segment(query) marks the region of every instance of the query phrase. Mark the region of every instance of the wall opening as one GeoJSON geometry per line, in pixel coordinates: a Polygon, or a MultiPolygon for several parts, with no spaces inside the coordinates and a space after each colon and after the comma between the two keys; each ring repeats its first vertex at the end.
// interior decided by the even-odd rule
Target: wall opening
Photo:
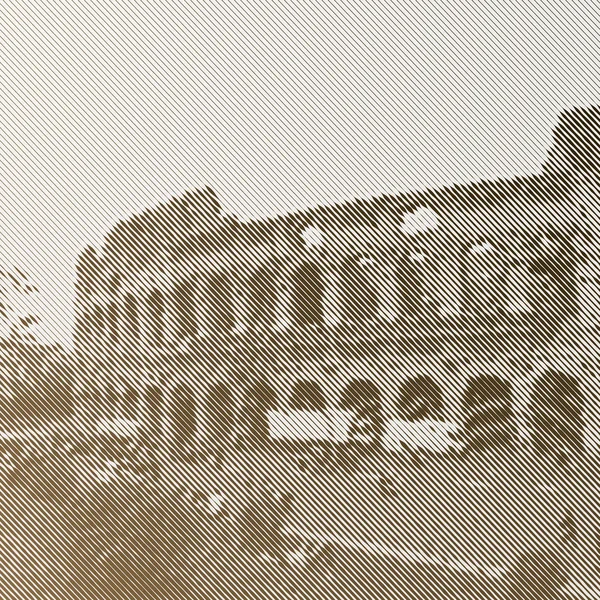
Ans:
{"type": "Polygon", "coordinates": [[[292,276],[292,309],[294,322],[299,326],[322,325],[324,318],[323,298],[324,294],[324,283],[321,270],[319,266],[312,262],[306,262],[294,272],[292,276]]]}
{"type": "Polygon", "coordinates": [[[560,451],[579,452],[583,450],[584,444],[584,434],[583,413],[584,399],[577,379],[562,372],[550,370],[535,382],[531,399],[530,410],[531,427],[534,445],[538,451],[544,454],[552,454],[560,451]]]}
{"type": "Polygon", "coordinates": [[[480,375],[469,380],[463,399],[463,408],[465,413],[464,432],[469,449],[477,451],[506,446],[513,442],[516,432],[512,403],[512,391],[510,383],[494,375],[480,375]]]}
{"type": "Polygon", "coordinates": [[[233,296],[230,278],[225,273],[219,273],[211,276],[206,283],[205,296],[206,305],[210,315],[209,320],[211,328],[218,333],[223,333],[230,332],[235,326],[235,314],[233,306],[233,296]]]}
{"type": "Polygon", "coordinates": [[[275,320],[276,292],[275,277],[272,271],[266,268],[262,268],[253,275],[249,282],[248,317],[250,327],[268,327],[272,326],[275,320]]]}
{"type": "Polygon", "coordinates": [[[397,407],[397,413],[399,418],[404,420],[413,421],[424,419],[428,419],[443,420],[444,414],[444,407],[442,389],[430,376],[422,375],[407,380],[401,385],[399,396],[399,401],[397,407]]]}

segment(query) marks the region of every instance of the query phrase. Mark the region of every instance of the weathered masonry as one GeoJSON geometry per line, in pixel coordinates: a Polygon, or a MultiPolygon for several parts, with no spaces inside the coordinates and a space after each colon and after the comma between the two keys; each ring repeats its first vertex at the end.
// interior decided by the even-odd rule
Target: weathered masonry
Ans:
{"type": "Polygon", "coordinates": [[[201,450],[215,452],[236,440],[258,440],[267,436],[266,412],[273,407],[320,410],[348,407],[378,425],[392,418],[410,421],[429,417],[460,423],[472,448],[521,442],[593,452],[600,419],[598,412],[598,304],[599,271],[600,110],[580,109],[563,114],[556,130],[554,144],[542,172],[529,177],[479,183],[353,202],[245,224],[221,212],[215,193],[210,188],[188,194],[118,224],[107,237],[101,252],[85,251],[79,263],[76,345],[81,367],[79,387],[82,415],[91,420],[120,418],[137,424],[145,439],[169,448],[174,456],[188,457],[201,450]]]}

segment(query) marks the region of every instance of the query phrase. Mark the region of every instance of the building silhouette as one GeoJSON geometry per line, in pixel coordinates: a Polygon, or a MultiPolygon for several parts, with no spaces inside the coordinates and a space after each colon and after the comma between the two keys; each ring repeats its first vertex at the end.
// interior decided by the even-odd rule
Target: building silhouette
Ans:
{"type": "Polygon", "coordinates": [[[267,437],[266,410],[279,406],[301,409],[350,408],[380,424],[392,416],[409,420],[432,418],[460,422],[472,450],[524,441],[541,449],[561,447],[577,451],[593,448],[598,424],[598,263],[597,236],[599,110],[576,109],[562,115],[544,169],[536,175],[349,202],[245,224],[222,212],[212,189],[192,192],[119,223],[109,234],[100,253],[88,248],[81,257],[78,270],[76,347],[80,366],[78,383],[81,415],[88,419],[120,417],[138,422],[145,436],[169,447],[172,455],[191,456],[203,449],[216,452],[236,440],[255,440],[267,437]]]}
{"type": "MultiPolygon", "coordinates": [[[[244,223],[223,212],[211,188],[188,193],[119,223],[108,235],[101,250],[85,249],[78,266],[75,340],[77,417],[93,429],[127,431],[160,458],[159,463],[220,467],[228,454],[254,456],[246,465],[248,478],[258,474],[262,450],[281,449],[292,461],[262,470],[277,488],[292,485],[290,464],[307,468],[320,456],[341,458],[323,480],[318,466],[295,502],[315,531],[339,531],[336,535],[379,536],[390,544],[431,545],[493,562],[546,545],[561,548],[565,515],[571,515],[582,556],[596,560],[600,527],[594,469],[600,437],[599,359],[600,221],[600,108],[575,109],[561,115],[545,165],[536,175],[360,200],[244,223]],[[394,461],[436,422],[465,452],[445,472],[437,470],[434,491],[427,480],[394,469],[394,461]],[[458,473],[471,458],[517,456],[517,463],[472,492],[458,473]],[[379,468],[381,488],[347,486],[335,473],[355,464],[379,468]],[[303,434],[297,423],[282,436],[273,432],[289,416],[310,415],[311,434],[303,434]],[[554,463],[550,487],[540,480],[542,470],[554,463]],[[343,487],[332,493],[331,480],[343,487]]],[[[196,483],[208,482],[216,480],[196,475],[196,483]]],[[[426,464],[417,454],[414,469],[426,464]]]]}

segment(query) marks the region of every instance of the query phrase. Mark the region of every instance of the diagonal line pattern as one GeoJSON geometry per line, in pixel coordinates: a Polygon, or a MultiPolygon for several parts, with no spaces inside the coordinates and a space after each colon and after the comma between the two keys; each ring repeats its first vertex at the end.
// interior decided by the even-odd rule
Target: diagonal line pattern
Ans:
{"type": "MultiPolygon", "coordinates": [[[[0,541],[2,598],[550,598],[599,595],[597,541],[598,254],[596,250],[600,111],[595,107],[569,110],[560,117],[545,167],[535,175],[376,196],[246,222],[225,212],[211,187],[186,192],[122,221],[108,232],[101,249],[85,249],[77,264],[74,347],[71,354],[16,333],[2,344],[6,398],[2,413],[11,430],[2,437],[2,501],[5,529],[0,541]]],[[[223,48],[212,48],[222,76],[235,81],[241,64],[250,78],[233,98],[205,72],[212,104],[231,108],[229,145],[245,147],[233,129],[263,131],[268,143],[292,155],[307,178],[303,185],[282,168],[279,183],[300,195],[320,182],[300,148],[314,148],[327,163],[326,142],[349,115],[373,133],[362,154],[351,148],[355,135],[344,141],[352,165],[368,156],[383,174],[397,148],[377,115],[354,102],[351,85],[361,85],[360,68],[344,55],[330,62],[328,39],[308,11],[293,10],[314,47],[314,66],[330,73],[336,96],[314,84],[311,71],[299,60],[287,74],[268,49],[296,44],[298,24],[282,13],[279,27],[250,40],[234,4],[222,3],[231,30],[223,33],[223,48]],[[299,115],[290,115],[285,131],[270,126],[277,117],[251,114],[261,94],[282,95],[290,102],[311,107],[324,140],[319,140],[299,115]],[[255,64],[246,56],[227,56],[235,38],[244,38],[278,85],[267,90],[255,64]]],[[[127,77],[155,79],[165,98],[177,98],[191,83],[175,63],[168,79],[148,61],[142,73],[133,72],[125,54],[107,41],[119,25],[107,12],[105,31],[98,31],[82,7],[72,9],[80,27],[65,40],[75,48],[103,47],[127,77]]],[[[77,166],[84,160],[71,150],[81,143],[122,151],[90,113],[87,131],[70,125],[68,111],[55,111],[53,126],[74,136],[66,144],[77,166]]],[[[174,136],[170,141],[149,140],[172,149],[177,176],[196,114],[189,110],[178,124],[156,102],[154,91],[135,99],[144,107],[155,106],[174,136]]],[[[21,7],[31,33],[57,49],[64,43],[59,32],[44,32],[34,7],[21,7]]],[[[445,49],[434,41],[448,25],[431,14],[430,59],[444,64],[445,49]]],[[[152,112],[132,110],[118,121],[123,130],[145,129],[152,112]]],[[[376,88],[366,89],[362,98],[385,113],[394,111],[396,98],[384,99],[376,88]]],[[[256,176],[251,189],[269,189],[254,148],[244,148],[256,176]]],[[[367,61],[383,87],[403,72],[367,61]]],[[[466,72],[473,70],[458,31],[450,37],[466,72]]],[[[397,37],[384,17],[372,45],[397,37]]],[[[335,26],[361,8],[347,6],[328,15],[335,26]]],[[[66,85],[61,99],[74,107],[85,96],[66,85]]],[[[441,84],[432,90],[437,103],[450,102],[453,91],[441,84]]],[[[192,43],[168,38],[181,57],[196,50],[192,43]]],[[[110,157],[98,150],[97,169],[111,178],[110,157]]],[[[165,8],[145,2],[142,14],[158,21],[165,8]]],[[[212,142],[216,161],[231,163],[224,144],[212,142]]],[[[112,90],[114,102],[129,104],[131,89],[112,90]]],[[[6,90],[20,102],[27,103],[8,73],[6,90]]],[[[327,189],[348,189],[334,168],[327,189]]],[[[263,15],[249,5],[243,13],[262,27],[263,15]]],[[[132,24],[139,22],[139,6],[122,7],[132,24]]],[[[111,89],[111,76],[80,81],[111,89]]],[[[52,90],[40,88],[38,100],[54,105],[52,90]]],[[[6,43],[6,56],[18,63],[22,52],[6,43]]],[[[407,44],[407,55],[422,63],[421,50],[407,44]]],[[[36,112],[30,119],[39,132],[47,122],[36,112]]],[[[67,187],[58,164],[51,160],[58,184],[67,187]]],[[[123,189],[149,185],[134,175],[123,189]]],[[[50,214],[47,226],[60,231],[60,217],[50,214]]],[[[53,23],[63,22],[60,8],[49,8],[53,23]]],[[[41,139],[38,160],[54,148],[41,139]]],[[[99,88],[93,95],[106,104],[111,96],[99,88]]],[[[499,142],[510,147],[513,135],[506,129],[499,142]]],[[[415,88],[413,95],[428,106],[432,100],[415,88]]],[[[7,9],[8,30],[20,27],[7,9]]],[[[184,37],[199,41],[191,22],[184,37]]],[[[500,103],[501,88],[485,90],[500,103]]],[[[14,208],[19,220],[27,221],[26,209],[14,208]]],[[[521,26],[509,18],[506,34],[521,26]]],[[[69,82],[77,68],[60,75],[69,82]]],[[[171,6],[173,16],[188,9],[171,6]]]]}

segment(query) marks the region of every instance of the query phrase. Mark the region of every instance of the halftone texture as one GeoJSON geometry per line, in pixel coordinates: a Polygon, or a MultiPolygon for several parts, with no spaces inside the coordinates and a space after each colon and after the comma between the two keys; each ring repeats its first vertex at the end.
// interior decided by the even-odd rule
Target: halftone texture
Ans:
{"type": "MultiPolygon", "coordinates": [[[[22,172],[4,167],[6,206],[28,238],[5,226],[7,247],[30,247],[46,258],[45,280],[55,292],[48,311],[60,326],[66,290],[47,273],[69,270],[63,254],[47,248],[46,229],[62,232],[60,249],[72,251],[79,217],[61,218],[84,203],[87,224],[132,212],[108,232],[101,247],[82,252],[76,270],[74,349],[72,355],[23,333],[35,324],[22,294],[0,309],[9,337],[2,345],[2,507],[5,517],[0,538],[0,598],[178,599],[183,598],[542,598],[599,593],[597,461],[600,440],[598,358],[599,290],[600,111],[595,107],[569,109],[558,120],[547,159],[538,174],[443,187],[420,184],[446,178],[433,158],[442,134],[410,135],[398,125],[401,115],[432,115],[453,150],[460,126],[469,130],[475,144],[461,155],[449,150],[458,180],[468,180],[467,159],[477,164],[518,151],[515,130],[501,130],[488,110],[502,95],[505,78],[474,78],[492,100],[480,101],[457,94],[463,71],[473,71],[462,41],[474,44],[480,31],[455,29],[435,15],[430,30],[403,32],[371,6],[368,36],[349,35],[342,46],[407,57],[417,53],[420,69],[436,82],[426,94],[404,70],[404,58],[391,68],[369,58],[361,67],[329,51],[332,31],[311,19],[299,27],[271,5],[282,21],[276,35],[248,38],[246,22],[224,2],[220,10],[233,24],[209,53],[211,27],[185,23],[184,35],[144,41],[133,29],[158,15],[154,6],[131,7],[126,28],[112,18],[122,7],[108,5],[105,28],[94,32],[83,11],[50,10],[58,33],[39,30],[38,11],[6,11],[5,56],[21,55],[10,33],[30,24],[22,46],[68,52],[69,69],[34,94],[36,110],[8,113],[20,136],[0,134],[4,154],[12,161],[36,130],[34,164],[52,165],[53,179],[24,185],[22,172]],[[222,206],[220,191],[242,185],[255,212],[271,213],[276,192],[304,207],[323,191],[322,204],[271,218],[244,220],[222,206]],[[141,213],[122,209],[122,197],[156,196],[197,179],[209,181],[141,213]],[[415,138],[427,177],[395,185],[406,164],[405,144],[415,138]],[[478,119],[502,133],[494,137],[472,129],[468,109],[455,124],[442,107],[462,102],[483,111],[478,119]],[[195,69],[193,93],[178,70],[188,52],[218,69],[195,69]],[[442,77],[450,69],[437,35],[440,30],[459,56],[461,77],[442,77]],[[34,195],[38,214],[49,212],[42,237],[30,223],[26,200],[34,195]],[[133,40],[146,54],[142,68],[129,68],[133,40]],[[98,69],[89,46],[111,57],[113,69],[98,69]],[[355,190],[383,189],[389,184],[390,194],[351,200],[355,190]],[[267,181],[260,160],[268,156],[278,181],[267,181]],[[292,105],[301,109],[272,114],[263,105],[292,105]],[[324,96],[315,81],[317,72],[332,83],[324,96]],[[293,56],[282,69],[268,51],[293,56]],[[244,67],[241,81],[229,71],[236,60],[244,67]],[[311,70],[296,56],[315,56],[311,70]],[[73,14],[78,25],[61,36],[73,14]],[[418,102],[401,99],[412,88],[418,102]],[[159,64],[158,53],[177,58],[159,64]],[[102,72],[91,87],[87,74],[102,72]],[[174,125],[169,106],[182,118],[174,125]]],[[[554,66],[543,77],[526,70],[554,107],[563,80],[549,78],[554,66]]],[[[592,26],[587,14],[573,39],[586,57],[592,26]]],[[[29,294],[27,276],[6,270],[1,280],[29,294]]],[[[8,75],[5,98],[32,109],[8,75]]],[[[326,6],[330,21],[338,24],[358,12],[351,5],[336,14],[326,6]]],[[[505,21],[538,51],[513,14],[505,21]]],[[[247,6],[243,15],[258,26],[264,20],[247,6]]],[[[521,128],[521,142],[539,127],[529,122],[521,128]]],[[[585,87],[573,60],[570,79],[585,87]]],[[[174,4],[163,17],[181,16],[174,4]]]]}
{"type": "MultiPolygon", "coordinates": [[[[6,512],[15,544],[4,544],[6,597],[173,598],[550,598],[593,590],[597,580],[597,390],[600,260],[596,245],[598,223],[600,111],[590,108],[570,110],[561,116],[544,170],[533,176],[376,197],[244,223],[224,213],[213,188],[197,189],[119,223],[108,235],[101,250],[84,250],[78,263],[74,362],[62,387],[50,388],[48,414],[22,412],[15,423],[36,425],[6,438],[6,512]]],[[[31,407],[41,405],[32,387],[31,407]]]]}

